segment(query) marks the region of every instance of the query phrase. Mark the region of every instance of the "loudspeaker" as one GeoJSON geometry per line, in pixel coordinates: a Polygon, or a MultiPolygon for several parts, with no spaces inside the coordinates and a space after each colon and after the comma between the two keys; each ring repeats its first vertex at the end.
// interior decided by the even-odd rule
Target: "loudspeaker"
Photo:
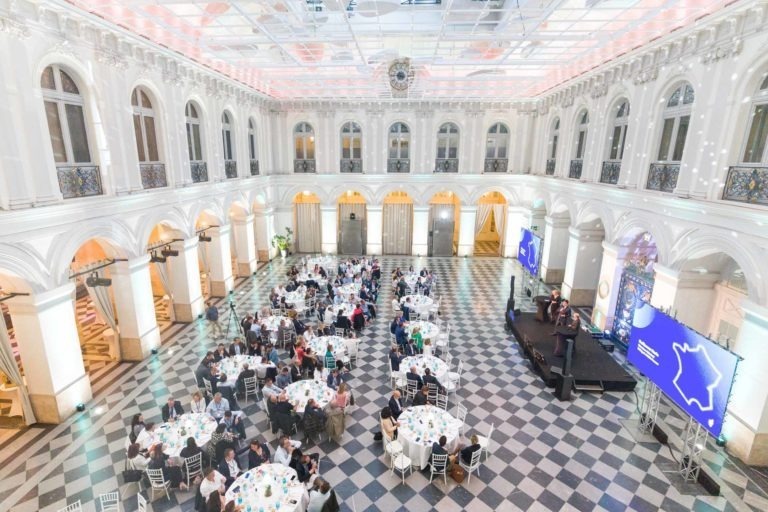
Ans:
{"type": "Polygon", "coordinates": [[[509,294],[510,299],[513,299],[515,292],[515,277],[513,274],[510,279],[510,296],[509,294]]]}
{"type": "Polygon", "coordinates": [[[570,376],[564,376],[561,374],[557,374],[556,378],[555,393],[556,398],[561,401],[570,401],[571,397],[571,391],[574,385],[574,377],[569,375],[570,376]]]}

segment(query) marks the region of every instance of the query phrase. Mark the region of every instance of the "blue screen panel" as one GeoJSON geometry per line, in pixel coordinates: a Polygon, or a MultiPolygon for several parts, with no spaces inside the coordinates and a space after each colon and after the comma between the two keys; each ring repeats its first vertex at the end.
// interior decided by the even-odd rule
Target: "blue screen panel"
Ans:
{"type": "Polygon", "coordinates": [[[538,277],[539,273],[539,264],[541,252],[542,239],[538,236],[534,235],[531,230],[523,228],[521,231],[521,236],[518,251],[518,259],[523,266],[533,276],[538,277]]]}

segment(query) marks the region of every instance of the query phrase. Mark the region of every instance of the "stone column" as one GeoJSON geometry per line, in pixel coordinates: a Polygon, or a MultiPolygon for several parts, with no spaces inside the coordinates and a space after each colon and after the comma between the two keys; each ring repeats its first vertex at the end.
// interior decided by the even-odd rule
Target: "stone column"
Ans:
{"type": "Polygon", "coordinates": [[[20,353],[34,414],[40,423],[61,423],[74,413],[78,404],[87,402],[93,397],[89,377],[85,372],[74,312],[74,284],[68,283],[62,287],[28,296],[16,297],[6,302],[12,317],[16,338],[19,342],[20,353]]]}
{"type": "Polygon", "coordinates": [[[602,245],[603,251],[596,298],[592,318],[592,323],[602,329],[610,328],[613,323],[613,318],[616,307],[617,296],[628,248],[611,244],[604,241],[602,245]]]}
{"type": "Polygon", "coordinates": [[[366,208],[367,235],[366,252],[367,255],[382,255],[383,220],[383,206],[372,206],[368,205],[366,208]]]}
{"type": "Polygon", "coordinates": [[[429,218],[429,206],[414,206],[413,211],[412,249],[412,255],[417,256],[426,256],[428,252],[429,218]]]}
{"type": "Polygon", "coordinates": [[[472,256],[474,251],[475,235],[475,226],[477,210],[477,206],[461,206],[460,212],[459,237],[457,256],[472,256]]]}
{"type": "Polygon", "coordinates": [[[257,269],[257,258],[254,224],[255,215],[249,215],[243,218],[235,218],[232,223],[234,228],[237,268],[237,275],[241,277],[248,277],[257,269]]]}
{"type": "Polygon", "coordinates": [[[120,351],[122,360],[133,361],[141,361],[150,354],[152,349],[158,348],[161,344],[160,332],[157,324],[152,291],[149,264],[149,254],[126,261],[117,261],[111,269],[112,282],[120,339],[120,351]]]}
{"type": "Polygon", "coordinates": [[[338,251],[338,245],[337,240],[338,232],[337,209],[336,205],[321,205],[320,209],[321,213],[321,250],[323,254],[336,254],[338,251]]]}
{"type": "Polygon", "coordinates": [[[210,294],[214,297],[225,297],[234,286],[234,281],[232,273],[232,260],[230,246],[230,232],[231,226],[227,224],[222,226],[207,228],[206,233],[212,238],[211,242],[205,243],[210,267],[210,294]]]}
{"type": "Polygon", "coordinates": [[[171,286],[173,293],[173,307],[176,320],[182,322],[191,322],[204,312],[204,301],[202,296],[198,255],[198,237],[194,236],[187,239],[176,241],[171,244],[172,248],[179,251],[179,256],[168,258],[168,262],[171,286]]]}
{"type": "Polygon", "coordinates": [[[655,273],[654,284],[651,299],[651,304],[660,309],[669,309],[671,314],[676,317],[679,321],[700,332],[706,333],[709,328],[712,311],[716,297],[715,285],[720,279],[720,273],[678,271],[655,263],[654,268],[655,273]]]}
{"type": "Polygon", "coordinates": [[[256,211],[254,215],[254,222],[253,224],[255,236],[255,242],[257,250],[258,261],[267,262],[274,256],[275,249],[271,247],[271,240],[275,233],[274,222],[274,212],[272,208],[265,208],[256,211]]]}
{"type": "Polygon", "coordinates": [[[570,227],[567,256],[562,288],[563,297],[569,299],[571,306],[590,306],[594,304],[601,266],[604,233],[603,229],[582,229],[570,227]]]}
{"type": "Polygon", "coordinates": [[[562,282],[564,277],[568,245],[569,241],[568,230],[571,220],[567,217],[555,217],[547,216],[545,219],[545,231],[543,245],[541,264],[541,277],[545,283],[554,284],[558,284],[562,282]]]}
{"type": "Polygon", "coordinates": [[[505,224],[504,249],[503,257],[513,258],[517,257],[521,233],[521,228],[529,226],[530,211],[522,207],[515,206],[507,208],[507,216],[505,224]]]}
{"type": "Polygon", "coordinates": [[[733,351],[744,358],[738,365],[727,414],[723,428],[723,436],[726,440],[726,449],[747,464],[762,466],[768,465],[768,374],[765,370],[768,365],[768,352],[765,348],[765,341],[768,337],[768,308],[754,303],[745,299],[742,304],[744,319],[733,351]]]}

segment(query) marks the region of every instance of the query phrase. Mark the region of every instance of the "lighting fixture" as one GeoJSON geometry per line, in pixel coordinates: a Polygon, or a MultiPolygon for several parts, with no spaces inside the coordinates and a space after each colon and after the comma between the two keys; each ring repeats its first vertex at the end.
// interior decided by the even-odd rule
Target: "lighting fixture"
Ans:
{"type": "Polygon", "coordinates": [[[99,275],[94,271],[86,280],[86,285],[90,287],[106,287],[111,286],[112,280],[108,278],[99,277],[99,275]]]}
{"type": "Polygon", "coordinates": [[[179,251],[177,250],[171,249],[170,246],[165,246],[161,251],[162,256],[167,258],[168,257],[174,257],[179,255],[179,251]]]}
{"type": "Polygon", "coordinates": [[[154,263],[162,263],[166,262],[166,257],[164,256],[158,256],[156,251],[152,251],[151,254],[150,261],[154,263]]]}
{"type": "Polygon", "coordinates": [[[203,232],[201,233],[200,233],[198,238],[199,240],[199,242],[211,242],[212,240],[213,239],[209,236],[208,236],[203,232]]]}

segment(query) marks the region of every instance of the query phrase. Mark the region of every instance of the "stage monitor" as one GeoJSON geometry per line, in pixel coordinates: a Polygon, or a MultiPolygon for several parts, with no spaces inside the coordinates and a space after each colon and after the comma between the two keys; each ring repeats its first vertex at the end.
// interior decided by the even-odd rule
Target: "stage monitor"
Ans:
{"type": "Polygon", "coordinates": [[[627,355],[629,361],[654,383],[672,400],[716,437],[720,435],[735,372],[740,357],[646,303],[640,302],[634,313],[627,355]]]}
{"type": "Polygon", "coordinates": [[[530,229],[522,228],[520,241],[518,251],[518,259],[524,268],[534,277],[538,277],[539,273],[539,263],[541,255],[542,242],[542,238],[536,235],[530,229]]]}

